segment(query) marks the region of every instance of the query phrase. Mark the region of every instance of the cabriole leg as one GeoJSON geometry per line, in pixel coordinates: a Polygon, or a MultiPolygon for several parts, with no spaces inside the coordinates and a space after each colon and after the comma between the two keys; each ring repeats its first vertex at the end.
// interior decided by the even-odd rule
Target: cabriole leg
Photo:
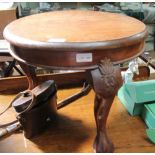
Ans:
{"type": "Polygon", "coordinates": [[[106,130],[106,124],[109,112],[114,99],[116,94],[118,90],[122,84],[122,79],[120,69],[119,67],[114,67],[112,63],[111,63],[109,59],[104,59],[106,60],[102,60],[97,69],[89,71],[91,79],[91,82],[93,86],[93,88],[95,92],[94,114],[96,123],[97,130],[97,134],[95,139],[94,142],[94,149],[97,153],[106,152],[112,152],[114,151],[114,147],[111,141],[108,137],[106,130]]]}

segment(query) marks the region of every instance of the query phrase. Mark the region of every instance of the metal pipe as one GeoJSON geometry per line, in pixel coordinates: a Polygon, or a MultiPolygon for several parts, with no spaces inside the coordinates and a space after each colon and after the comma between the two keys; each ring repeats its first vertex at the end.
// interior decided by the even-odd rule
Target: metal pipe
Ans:
{"type": "Polygon", "coordinates": [[[64,100],[59,102],[57,106],[57,109],[60,109],[68,105],[69,104],[70,104],[74,101],[78,99],[83,96],[87,95],[91,89],[91,87],[88,83],[87,86],[85,83],[81,91],[69,97],[64,100]]]}

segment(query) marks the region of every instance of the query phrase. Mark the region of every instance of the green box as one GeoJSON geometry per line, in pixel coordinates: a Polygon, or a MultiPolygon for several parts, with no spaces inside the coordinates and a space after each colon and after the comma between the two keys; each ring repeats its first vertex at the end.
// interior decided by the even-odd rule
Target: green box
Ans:
{"type": "Polygon", "coordinates": [[[124,105],[126,109],[130,114],[130,115],[134,116],[136,115],[140,115],[141,112],[143,108],[143,104],[145,103],[135,103],[134,101],[130,96],[127,90],[126,89],[125,85],[124,85],[119,89],[118,93],[118,97],[123,105],[124,105]]]}
{"type": "Polygon", "coordinates": [[[155,102],[155,80],[148,80],[146,81],[130,82],[123,85],[118,92],[118,97],[127,110],[132,116],[139,115],[140,115],[143,109],[144,104],[147,103],[151,102],[155,102]]]}
{"type": "Polygon", "coordinates": [[[142,117],[145,122],[149,128],[155,128],[155,101],[154,103],[146,104],[144,104],[143,112],[142,113],[142,117]]]}
{"type": "Polygon", "coordinates": [[[145,81],[131,82],[124,84],[130,96],[134,101],[134,102],[139,103],[146,102],[155,101],[155,80],[149,80],[145,81]]]}

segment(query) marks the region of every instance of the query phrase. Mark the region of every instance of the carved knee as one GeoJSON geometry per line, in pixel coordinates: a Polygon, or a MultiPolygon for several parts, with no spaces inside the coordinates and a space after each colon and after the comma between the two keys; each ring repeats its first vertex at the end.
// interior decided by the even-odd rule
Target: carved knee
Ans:
{"type": "Polygon", "coordinates": [[[100,64],[99,64],[97,69],[91,71],[91,73],[93,84],[94,92],[95,90],[96,94],[105,98],[112,96],[116,94],[118,90],[121,86],[123,82],[122,81],[121,72],[119,67],[113,66],[109,59],[104,59],[106,60],[102,60],[100,64]]]}

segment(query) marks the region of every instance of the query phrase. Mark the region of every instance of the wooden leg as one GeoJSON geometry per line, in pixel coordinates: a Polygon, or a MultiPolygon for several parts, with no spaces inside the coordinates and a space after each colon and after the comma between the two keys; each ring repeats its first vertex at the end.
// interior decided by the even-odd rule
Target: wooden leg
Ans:
{"type": "Polygon", "coordinates": [[[29,86],[28,90],[29,88],[30,90],[34,88],[36,86],[37,86],[38,83],[35,71],[35,68],[32,66],[19,62],[18,62],[21,67],[25,73],[28,80],[29,86]]]}
{"type": "Polygon", "coordinates": [[[95,92],[95,97],[94,112],[97,130],[97,134],[95,139],[94,142],[94,149],[97,153],[108,152],[113,152],[114,150],[113,144],[112,143],[110,139],[108,138],[106,130],[106,124],[109,112],[113,101],[116,94],[118,90],[122,84],[122,80],[121,73],[119,67],[114,67],[112,63],[111,63],[109,59],[106,59],[100,63],[97,69],[93,70],[91,70],[89,76],[90,74],[91,79],[90,79],[93,86],[93,88],[95,92]]]}

